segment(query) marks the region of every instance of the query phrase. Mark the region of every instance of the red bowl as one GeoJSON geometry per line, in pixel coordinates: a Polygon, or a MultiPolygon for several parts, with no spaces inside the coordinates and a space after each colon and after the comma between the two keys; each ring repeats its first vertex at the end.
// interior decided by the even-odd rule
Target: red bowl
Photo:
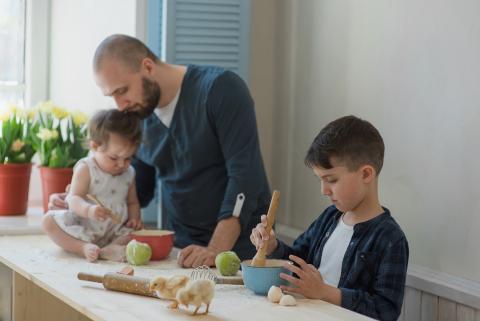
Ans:
{"type": "Polygon", "coordinates": [[[173,242],[174,232],[166,230],[139,230],[130,233],[129,236],[130,240],[134,239],[139,242],[148,243],[152,250],[151,260],[160,260],[168,256],[173,246],[173,242]]]}

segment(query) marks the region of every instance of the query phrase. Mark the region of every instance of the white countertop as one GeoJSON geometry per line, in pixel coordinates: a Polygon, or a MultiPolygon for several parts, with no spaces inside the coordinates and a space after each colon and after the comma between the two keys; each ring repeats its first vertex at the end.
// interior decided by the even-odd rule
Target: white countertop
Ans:
{"type": "Polygon", "coordinates": [[[38,207],[33,207],[28,209],[27,215],[4,216],[0,216],[0,236],[5,235],[21,235],[42,234],[43,232],[41,227],[41,223],[43,214],[42,208],[38,207]]]}

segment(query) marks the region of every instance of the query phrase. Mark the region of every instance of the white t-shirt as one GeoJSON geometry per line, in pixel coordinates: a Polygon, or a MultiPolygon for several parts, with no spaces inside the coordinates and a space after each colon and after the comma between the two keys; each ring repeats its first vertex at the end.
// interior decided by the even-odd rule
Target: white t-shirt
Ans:
{"type": "Polygon", "coordinates": [[[324,282],[332,286],[337,287],[340,279],[343,259],[346,251],[349,245],[354,232],[353,227],[348,225],[343,222],[343,214],[335,229],[325,244],[322,254],[321,263],[318,269],[323,277],[324,282]]]}
{"type": "Polygon", "coordinates": [[[169,128],[173,117],[174,113],[180,94],[180,89],[179,89],[173,100],[167,105],[163,107],[156,107],[154,111],[157,116],[164,125],[169,128]]]}

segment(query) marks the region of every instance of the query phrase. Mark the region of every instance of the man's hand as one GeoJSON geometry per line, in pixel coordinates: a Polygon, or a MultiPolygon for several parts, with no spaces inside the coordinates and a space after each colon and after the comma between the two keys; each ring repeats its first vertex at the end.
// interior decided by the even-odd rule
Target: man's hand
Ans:
{"type": "Polygon", "coordinates": [[[294,255],[290,255],[289,259],[298,264],[298,267],[287,262],[284,267],[298,276],[296,277],[284,273],[280,273],[281,278],[290,282],[293,286],[280,285],[281,289],[288,292],[298,293],[308,298],[326,300],[332,303],[336,303],[326,299],[331,297],[329,292],[337,290],[338,294],[340,294],[340,290],[330,286],[325,283],[320,273],[316,267],[310,264],[308,264],[302,259],[294,255]]]}
{"type": "Polygon", "coordinates": [[[49,199],[48,208],[49,210],[68,209],[68,204],[65,200],[67,193],[55,193],[50,195],[49,199]]]}
{"type": "Polygon", "coordinates": [[[187,268],[193,267],[194,268],[203,265],[211,266],[215,266],[215,258],[218,253],[206,247],[201,246],[197,245],[189,245],[181,250],[178,255],[177,259],[177,263],[181,266],[187,268]]]}

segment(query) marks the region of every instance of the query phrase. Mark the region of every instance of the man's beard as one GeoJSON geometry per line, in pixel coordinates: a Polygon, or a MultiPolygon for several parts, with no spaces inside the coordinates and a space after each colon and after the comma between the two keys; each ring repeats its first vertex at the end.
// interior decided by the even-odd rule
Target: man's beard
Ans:
{"type": "Polygon", "coordinates": [[[135,112],[142,119],[144,119],[151,115],[155,109],[158,105],[161,96],[161,92],[159,84],[155,80],[150,80],[142,76],[143,102],[135,112]]]}

